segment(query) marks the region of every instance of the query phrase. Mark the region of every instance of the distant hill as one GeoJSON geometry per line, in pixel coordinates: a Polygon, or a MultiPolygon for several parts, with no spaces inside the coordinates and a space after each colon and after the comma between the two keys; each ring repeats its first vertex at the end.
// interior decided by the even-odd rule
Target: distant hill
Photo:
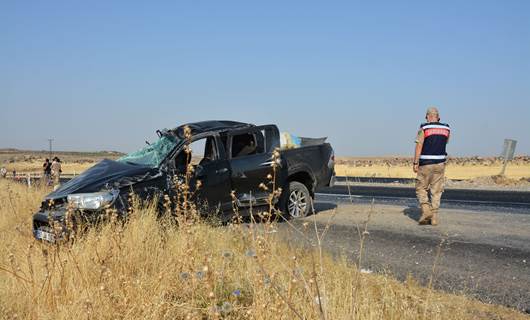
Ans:
{"type": "MultiPolygon", "coordinates": [[[[26,163],[39,163],[46,158],[51,158],[48,150],[21,150],[13,148],[0,148],[0,163],[3,164],[26,163]]],[[[53,151],[52,157],[58,156],[63,162],[78,163],[93,163],[106,158],[109,159],[116,159],[124,155],[124,153],[115,151],[93,151],[89,152],[69,151],[53,151]]]]}
{"type": "MultiPolygon", "coordinates": [[[[124,155],[124,153],[117,151],[89,151],[85,152],[79,151],[66,151],[54,150],[52,154],[56,155],[85,156],[90,157],[105,157],[103,156],[119,157],[124,155]]],[[[48,155],[50,151],[46,150],[22,150],[14,148],[0,148],[0,154],[16,154],[39,155],[48,155]]]]}

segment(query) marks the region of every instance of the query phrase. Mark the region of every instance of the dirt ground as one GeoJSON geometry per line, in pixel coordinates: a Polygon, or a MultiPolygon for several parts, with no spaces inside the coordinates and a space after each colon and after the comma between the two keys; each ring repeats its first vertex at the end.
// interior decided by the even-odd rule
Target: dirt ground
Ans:
{"type": "MultiPolygon", "coordinates": [[[[412,158],[395,157],[377,158],[364,158],[338,157],[336,161],[336,169],[337,175],[341,175],[365,177],[382,177],[405,178],[413,178],[415,175],[412,170],[412,158]]],[[[502,159],[495,157],[458,157],[454,158],[450,158],[447,164],[446,173],[447,178],[452,179],[472,179],[495,176],[501,172],[503,164],[502,159]]],[[[530,179],[530,156],[518,156],[508,164],[505,174],[506,177],[513,180],[530,179]]]]}
{"type": "MultiPolygon", "coordinates": [[[[508,165],[505,176],[498,177],[502,167],[502,162],[499,158],[491,157],[459,157],[450,159],[447,166],[446,176],[448,180],[447,186],[458,188],[488,188],[505,187],[525,190],[530,188],[530,156],[518,156],[508,165]],[[462,179],[466,181],[450,181],[462,179]]],[[[403,157],[336,157],[336,174],[340,176],[373,177],[414,178],[415,176],[411,168],[411,158],[403,157]]],[[[48,151],[24,151],[13,149],[0,149],[0,166],[4,166],[10,174],[14,169],[18,173],[24,173],[41,174],[42,164],[49,155],[48,151]]],[[[79,174],[104,158],[116,159],[124,154],[112,151],[102,151],[100,152],[55,152],[54,156],[61,158],[63,174],[79,174]]]]}
{"type": "MultiPolygon", "coordinates": [[[[48,151],[26,151],[14,149],[0,149],[0,165],[6,168],[10,174],[14,170],[19,173],[31,173],[40,174],[42,171],[42,165],[45,159],[51,157],[48,151]]],[[[56,156],[60,158],[62,163],[62,168],[63,174],[79,174],[101,160],[106,158],[111,159],[116,159],[124,154],[112,151],[90,152],[63,152],[59,151],[53,153],[52,157],[56,156]]]]}
{"type": "MultiPolygon", "coordinates": [[[[508,164],[504,176],[500,175],[503,165],[502,159],[494,157],[487,158],[473,157],[450,158],[447,164],[446,169],[447,188],[457,188],[513,190],[530,190],[530,156],[518,156],[508,164]]],[[[335,168],[337,175],[342,176],[362,177],[405,178],[416,178],[412,168],[412,159],[400,157],[393,158],[389,157],[383,158],[362,158],[340,157],[337,159],[335,168]]]]}

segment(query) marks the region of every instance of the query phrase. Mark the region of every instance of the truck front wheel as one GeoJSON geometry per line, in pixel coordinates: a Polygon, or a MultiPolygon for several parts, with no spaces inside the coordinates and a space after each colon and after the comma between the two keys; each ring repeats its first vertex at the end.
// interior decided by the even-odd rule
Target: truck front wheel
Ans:
{"type": "Polygon", "coordinates": [[[302,183],[295,181],[289,182],[288,191],[284,194],[284,198],[282,202],[283,205],[282,208],[285,213],[288,213],[291,218],[298,218],[305,217],[310,211],[312,203],[312,199],[310,194],[306,186],[302,183]]]}

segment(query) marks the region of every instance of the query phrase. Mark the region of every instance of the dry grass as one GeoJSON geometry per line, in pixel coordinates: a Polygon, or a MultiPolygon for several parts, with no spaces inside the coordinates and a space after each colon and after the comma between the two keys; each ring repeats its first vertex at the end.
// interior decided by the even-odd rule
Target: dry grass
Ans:
{"type": "Polygon", "coordinates": [[[193,319],[216,318],[239,319],[354,319],[524,319],[524,315],[503,307],[484,304],[464,297],[440,293],[417,285],[413,280],[401,283],[388,277],[361,273],[345,259],[334,259],[324,253],[292,247],[280,241],[274,232],[275,223],[253,224],[218,227],[202,222],[175,224],[166,219],[158,220],[152,207],[137,207],[126,224],[116,221],[100,226],[71,243],[48,245],[35,241],[31,233],[31,215],[38,208],[40,198],[50,190],[29,188],[0,179],[0,319],[193,319]]]}
{"type": "MultiPolygon", "coordinates": [[[[335,168],[338,176],[373,177],[414,178],[415,176],[412,170],[411,158],[398,157],[362,158],[338,157],[335,168]]],[[[502,164],[498,158],[484,158],[468,157],[466,158],[452,158],[448,164],[446,174],[449,179],[473,179],[498,175],[501,171],[502,164]]],[[[1,165],[6,167],[10,174],[14,168],[18,173],[33,173],[40,174],[42,170],[42,164],[47,154],[43,152],[0,152],[1,165]]],[[[62,161],[62,169],[64,174],[79,174],[104,158],[114,159],[122,155],[117,153],[63,153],[57,153],[62,161]]],[[[529,157],[520,156],[518,160],[513,162],[506,168],[506,178],[517,180],[523,178],[530,179],[530,161],[529,157]]]]}
{"type": "MultiPolygon", "coordinates": [[[[42,166],[43,162],[39,161],[27,161],[23,162],[9,163],[4,165],[8,171],[8,174],[11,174],[12,170],[15,169],[17,173],[21,173],[42,174],[42,166]]],[[[95,162],[86,162],[82,163],[70,162],[62,162],[61,166],[63,174],[79,174],[97,163],[95,162]]]]}
{"type": "MultiPolygon", "coordinates": [[[[5,166],[10,174],[14,168],[18,173],[31,173],[42,174],[42,165],[44,162],[45,158],[50,158],[48,152],[42,151],[27,151],[11,149],[0,149],[0,166],[5,166]]],[[[121,156],[122,154],[118,152],[109,152],[105,151],[99,152],[63,152],[59,151],[54,153],[53,156],[58,156],[61,160],[63,173],[68,174],[79,174],[104,158],[115,159],[121,156]]]]}
{"type": "MultiPolygon", "coordinates": [[[[410,166],[397,165],[393,166],[383,165],[361,166],[354,166],[350,164],[336,164],[335,169],[338,176],[371,177],[413,178],[416,177],[410,166]]],[[[450,179],[473,179],[483,177],[498,175],[503,167],[499,164],[489,165],[474,165],[448,164],[446,171],[446,176],[450,179]]],[[[29,162],[21,162],[4,164],[10,174],[14,168],[20,173],[41,173],[42,162],[33,161],[29,162]]],[[[506,177],[513,179],[530,178],[530,165],[526,164],[512,164],[507,167],[506,173],[506,177]]],[[[89,168],[95,164],[95,162],[76,163],[77,162],[63,162],[62,169],[64,174],[78,174],[89,168]]]]}
{"type": "MultiPolygon", "coordinates": [[[[351,164],[337,164],[335,168],[337,175],[342,176],[369,177],[381,177],[404,178],[414,178],[415,176],[411,166],[405,165],[395,165],[391,166],[387,165],[355,166],[351,164]]],[[[473,179],[481,177],[493,176],[498,175],[501,171],[502,166],[499,164],[488,165],[484,164],[469,165],[461,164],[453,164],[449,163],[446,168],[446,177],[449,179],[473,179]]],[[[513,179],[530,178],[530,164],[509,164],[505,172],[506,177],[513,179]]]]}

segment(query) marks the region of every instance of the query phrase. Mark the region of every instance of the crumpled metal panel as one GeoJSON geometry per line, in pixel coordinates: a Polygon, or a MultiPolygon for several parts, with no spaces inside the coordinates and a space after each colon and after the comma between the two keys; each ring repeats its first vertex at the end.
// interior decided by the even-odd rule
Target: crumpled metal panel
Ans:
{"type": "Polygon", "coordinates": [[[121,188],[135,184],[135,183],[159,177],[161,174],[160,169],[147,166],[105,159],[59,187],[58,189],[46,196],[45,201],[64,198],[73,193],[87,193],[100,191],[108,185],[112,188],[121,188]]]}

